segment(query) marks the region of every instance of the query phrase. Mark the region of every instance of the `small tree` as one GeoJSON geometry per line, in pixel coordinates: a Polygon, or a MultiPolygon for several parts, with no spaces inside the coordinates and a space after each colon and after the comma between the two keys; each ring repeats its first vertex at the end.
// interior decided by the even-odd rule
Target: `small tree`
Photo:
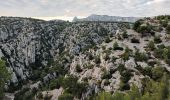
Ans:
{"type": "Polygon", "coordinates": [[[158,80],[161,79],[165,71],[166,70],[162,67],[154,67],[152,70],[152,77],[154,80],[158,80]]]}
{"type": "Polygon", "coordinates": [[[123,37],[124,38],[128,38],[128,35],[126,31],[125,32],[124,31],[122,35],[123,37]]]}
{"type": "Polygon", "coordinates": [[[95,62],[96,64],[100,64],[101,63],[100,56],[96,56],[95,58],[95,62]]]}
{"type": "Polygon", "coordinates": [[[118,43],[116,41],[113,45],[113,47],[114,51],[117,47],[119,47],[118,43]]]}
{"type": "Polygon", "coordinates": [[[74,96],[73,95],[68,93],[65,93],[61,95],[58,97],[58,100],[73,100],[74,98],[74,96]]]}
{"type": "Polygon", "coordinates": [[[120,48],[117,42],[116,41],[113,45],[113,50],[123,50],[123,48],[121,46],[120,48]]]}
{"type": "Polygon", "coordinates": [[[76,72],[80,73],[81,72],[82,72],[81,66],[78,64],[76,66],[76,72]]]}
{"type": "Polygon", "coordinates": [[[168,35],[169,33],[170,35],[170,25],[167,25],[166,30],[168,35]]]}
{"type": "Polygon", "coordinates": [[[157,43],[161,43],[162,41],[160,37],[161,36],[155,36],[154,38],[154,42],[157,43]]]}
{"type": "Polygon", "coordinates": [[[111,41],[109,37],[108,37],[106,37],[105,42],[106,43],[112,42],[111,41]]]}
{"type": "Polygon", "coordinates": [[[148,47],[152,52],[155,48],[155,45],[153,41],[151,41],[148,43],[148,47]]]}
{"type": "Polygon", "coordinates": [[[10,74],[6,68],[5,61],[0,60],[0,99],[2,99],[4,95],[4,89],[5,83],[8,82],[6,81],[10,79],[10,74]]]}

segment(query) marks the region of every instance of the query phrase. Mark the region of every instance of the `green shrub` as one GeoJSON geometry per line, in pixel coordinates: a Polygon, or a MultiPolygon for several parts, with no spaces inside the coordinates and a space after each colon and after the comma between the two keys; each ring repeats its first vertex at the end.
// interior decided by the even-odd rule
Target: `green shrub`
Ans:
{"type": "Polygon", "coordinates": [[[161,36],[155,36],[154,38],[154,42],[157,43],[161,43],[162,41],[160,37],[161,36]]]}
{"type": "Polygon", "coordinates": [[[14,100],[23,100],[25,93],[29,91],[31,89],[27,88],[24,88],[18,92],[14,95],[14,100]]]}
{"type": "Polygon", "coordinates": [[[162,56],[163,52],[163,49],[155,49],[154,52],[154,56],[157,58],[163,58],[163,54],[162,56]]]}
{"type": "Polygon", "coordinates": [[[142,20],[139,20],[135,22],[133,26],[133,29],[137,31],[141,24],[142,24],[142,20]]]}
{"type": "Polygon", "coordinates": [[[119,85],[119,90],[122,91],[129,90],[130,89],[130,85],[127,83],[125,83],[121,81],[119,85]]]}
{"type": "Polygon", "coordinates": [[[169,33],[170,35],[170,25],[167,25],[166,30],[168,35],[169,33]]]}
{"type": "Polygon", "coordinates": [[[136,61],[147,61],[148,59],[148,55],[147,57],[146,53],[142,52],[144,53],[140,53],[138,49],[135,53],[134,57],[136,61]]]}
{"type": "Polygon", "coordinates": [[[149,41],[148,45],[147,45],[150,50],[153,51],[155,49],[155,45],[153,41],[149,41]]]}
{"type": "Polygon", "coordinates": [[[128,36],[127,32],[123,32],[122,37],[124,38],[128,38],[128,36]]]}
{"type": "Polygon", "coordinates": [[[7,69],[6,66],[5,61],[1,60],[0,61],[0,99],[2,99],[4,95],[4,88],[5,84],[10,78],[10,74],[7,69]]]}
{"type": "Polygon", "coordinates": [[[109,72],[105,70],[104,69],[104,73],[103,73],[101,78],[104,79],[108,79],[112,78],[112,74],[109,73],[111,72],[109,72]]]}
{"type": "Polygon", "coordinates": [[[82,72],[81,66],[78,64],[76,66],[76,72],[80,73],[81,72],[82,72]]]}
{"type": "Polygon", "coordinates": [[[37,98],[41,100],[43,99],[43,94],[41,92],[37,94],[37,98]]]}
{"type": "Polygon", "coordinates": [[[144,34],[146,33],[150,33],[152,29],[151,25],[147,24],[145,25],[141,25],[137,30],[137,32],[144,34]]]}
{"type": "Polygon", "coordinates": [[[112,42],[111,41],[109,37],[108,37],[106,37],[105,42],[106,43],[112,42]]]}
{"type": "Polygon", "coordinates": [[[111,60],[113,64],[115,61],[117,60],[115,59],[119,59],[117,57],[113,56],[112,56],[111,60]]]}
{"type": "Polygon", "coordinates": [[[113,50],[123,50],[123,48],[121,46],[120,48],[117,42],[116,41],[113,45],[113,50]]]}
{"type": "Polygon", "coordinates": [[[105,62],[106,61],[110,59],[109,54],[107,52],[105,56],[104,57],[105,62]]]}
{"type": "Polygon", "coordinates": [[[73,100],[74,98],[74,96],[73,95],[68,93],[65,93],[61,95],[58,97],[58,100],[73,100]]]}
{"type": "Polygon", "coordinates": [[[110,83],[108,79],[106,79],[104,83],[105,86],[108,86],[110,83]]]}
{"type": "Polygon", "coordinates": [[[44,98],[44,100],[51,100],[52,96],[53,95],[50,95],[46,94],[44,98]]]}
{"type": "Polygon", "coordinates": [[[67,77],[63,79],[62,86],[65,90],[66,93],[69,93],[79,98],[81,97],[81,94],[85,92],[87,88],[87,84],[85,83],[80,83],[78,82],[78,78],[74,76],[67,76],[67,77]]]}
{"type": "Polygon", "coordinates": [[[132,38],[131,41],[131,43],[140,43],[140,40],[135,38],[132,38]]]}
{"type": "Polygon", "coordinates": [[[96,64],[100,64],[101,63],[100,56],[95,56],[95,62],[96,64]]]}
{"type": "Polygon", "coordinates": [[[155,80],[160,80],[162,77],[165,71],[165,68],[161,67],[154,67],[151,72],[152,72],[152,78],[155,80]]]}
{"type": "Polygon", "coordinates": [[[55,80],[51,80],[49,86],[51,90],[55,89],[59,89],[61,85],[61,83],[59,79],[53,79],[55,80]]]}
{"type": "Polygon", "coordinates": [[[121,74],[121,78],[122,82],[127,83],[130,79],[132,75],[130,70],[126,70],[121,73],[119,74],[121,74]]]}
{"type": "Polygon", "coordinates": [[[150,67],[145,67],[142,72],[144,75],[148,75],[148,76],[152,77],[152,68],[150,67]]]}
{"type": "Polygon", "coordinates": [[[168,25],[168,21],[166,20],[161,20],[160,23],[163,27],[167,27],[168,25]]]}
{"type": "Polygon", "coordinates": [[[123,60],[126,60],[124,61],[129,60],[130,54],[132,53],[132,49],[131,51],[127,46],[125,50],[125,51],[121,56],[122,59],[123,57],[123,60]]]}
{"type": "Polygon", "coordinates": [[[125,70],[126,70],[125,66],[122,64],[120,64],[117,69],[119,69],[117,70],[121,73],[125,70]]]}

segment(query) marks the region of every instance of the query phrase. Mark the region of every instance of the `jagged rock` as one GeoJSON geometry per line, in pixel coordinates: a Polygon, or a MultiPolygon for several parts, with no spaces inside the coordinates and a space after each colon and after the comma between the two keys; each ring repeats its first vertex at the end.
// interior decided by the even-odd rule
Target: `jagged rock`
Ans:
{"type": "Polygon", "coordinates": [[[135,85],[141,90],[142,89],[142,85],[141,80],[145,77],[142,75],[138,75],[134,74],[134,75],[129,81],[130,85],[135,85]]]}
{"type": "Polygon", "coordinates": [[[137,64],[141,66],[143,68],[148,67],[148,64],[144,62],[137,62],[137,64]]]}
{"type": "Polygon", "coordinates": [[[116,59],[115,63],[116,65],[123,64],[124,64],[124,60],[120,58],[118,59],[116,59]]]}
{"type": "MultiPolygon", "coordinates": [[[[89,23],[72,23],[66,22],[50,21],[46,21],[28,18],[10,17],[0,17],[0,43],[1,41],[0,47],[2,54],[6,58],[9,65],[17,76],[17,77],[21,77],[21,81],[22,80],[26,79],[32,75],[32,70],[31,66],[35,66],[39,68],[43,66],[47,66],[49,60],[52,59],[57,59],[58,54],[63,51],[67,49],[71,55],[78,54],[83,50],[85,50],[94,45],[100,44],[108,34],[115,34],[115,32],[122,29],[126,24],[110,22],[106,23],[102,22],[98,23],[93,22],[89,23]]],[[[13,82],[14,82],[19,81],[16,79],[14,80],[14,74],[13,76],[13,82]]]]}
{"type": "Polygon", "coordinates": [[[133,58],[130,58],[129,60],[125,62],[125,67],[128,69],[134,69],[136,66],[136,64],[133,58]]]}

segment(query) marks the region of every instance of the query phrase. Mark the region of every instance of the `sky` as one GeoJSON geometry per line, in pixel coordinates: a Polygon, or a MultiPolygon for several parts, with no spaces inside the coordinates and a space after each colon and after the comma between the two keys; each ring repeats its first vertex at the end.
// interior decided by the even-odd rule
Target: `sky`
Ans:
{"type": "Polygon", "coordinates": [[[56,19],[71,20],[74,16],[83,17],[90,16],[88,15],[94,14],[105,15],[116,16],[137,17],[152,16],[170,14],[170,0],[0,0],[0,16],[11,16],[26,17],[30,17],[43,19],[48,20],[52,19],[56,19]]]}

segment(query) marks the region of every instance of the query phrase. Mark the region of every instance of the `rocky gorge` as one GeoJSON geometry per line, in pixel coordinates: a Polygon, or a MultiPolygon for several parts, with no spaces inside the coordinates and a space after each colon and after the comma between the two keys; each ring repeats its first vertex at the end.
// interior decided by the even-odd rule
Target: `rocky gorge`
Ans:
{"type": "Polygon", "coordinates": [[[59,99],[59,96],[64,94],[68,97],[76,99],[88,99],[95,94],[100,93],[100,91],[105,91],[113,94],[119,91],[129,91],[134,84],[140,91],[144,90],[143,78],[156,81],[163,76],[163,72],[169,72],[170,46],[169,36],[168,32],[169,18],[165,27],[161,22],[166,19],[157,17],[153,18],[146,18],[132,23],[128,22],[100,21],[82,21],[78,22],[56,21],[46,21],[37,19],[16,17],[0,17],[0,56],[6,63],[8,71],[11,73],[11,78],[7,84],[7,92],[15,93],[15,100],[30,100],[35,99],[40,100],[46,98],[54,100],[59,99]],[[31,94],[33,91],[36,95],[31,94]],[[161,70],[162,72],[156,72],[161,70]]]}

